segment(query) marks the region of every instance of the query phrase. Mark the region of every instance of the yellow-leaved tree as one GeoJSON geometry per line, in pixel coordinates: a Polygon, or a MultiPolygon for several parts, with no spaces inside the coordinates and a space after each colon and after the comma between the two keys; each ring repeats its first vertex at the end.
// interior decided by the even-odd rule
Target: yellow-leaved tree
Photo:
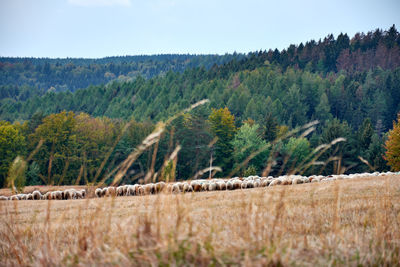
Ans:
{"type": "Polygon", "coordinates": [[[385,158],[393,171],[400,171],[400,112],[397,117],[397,123],[393,121],[393,129],[389,131],[389,134],[388,139],[385,144],[386,151],[385,158]]]}

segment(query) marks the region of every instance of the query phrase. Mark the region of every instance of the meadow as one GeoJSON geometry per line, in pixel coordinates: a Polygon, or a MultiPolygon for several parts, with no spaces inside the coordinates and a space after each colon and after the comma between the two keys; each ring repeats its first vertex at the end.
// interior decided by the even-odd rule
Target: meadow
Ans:
{"type": "MultiPolygon", "coordinates": [[[[116,266],[209,266],[243,265],[248,266],[357,266],[400,266],[400,174],[380,177],[369,177],[337,181],[238,190],[177,194],[163,194],[143,196],[92,198],[74,200],[0,201],[0,266],[116,266]]],[[[95,188],[88,188],[90,194],[95,188]]]]}

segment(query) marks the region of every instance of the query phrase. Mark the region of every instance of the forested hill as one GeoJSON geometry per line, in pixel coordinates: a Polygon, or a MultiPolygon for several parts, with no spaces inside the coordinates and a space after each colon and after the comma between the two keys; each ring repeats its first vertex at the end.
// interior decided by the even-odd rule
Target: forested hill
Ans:
{"type": "Polygon", "coordinates": [[[178,72],[183,72],[186,68],[203,67],[206,69],[231,61],[234,59],[239,60],[245,57],[244,54],[236,54],[216,55],[154,55],[110,57],[95,59],[71,58],[58,59],[42,58],[20,58],[0,57],[0,99],[7,98],[12,98],[18,100],[24,100],[34,95],[42,95],[47,92],[52,91],[75,91],[76,89],[85,88],[91,85],[105,84],[114,80],[118,80],[125,81],[140,76],[147,78],[165,74],[169,71],[178,72]]]}
{"type": "MultiPolygon", "coordinates": [[[[301,44],[293,50],[292,46],[270,58],[272,51],[252,53],[241,59],[236,55],[232,55],[234,59],[220,66],[215,66],[208,70],[204,68],[187,68],[182,72],[169,72],[165,75],[145,79],[141,76],[129,82],[116,82],[105,85],[90,86],[72,93],[68,91],[59,93],[49,92],[43,96],[33,96],[22,102],[8,97],[1,100],[0,118],[11,121],[28,119],[36,112],[47,114],[68,110],[87,113],[92,115],[127,119],[133,116],[138,121],[150,120],[155,121],[165,118],[201,99],[208,98],[211,102],[211,107],[219,108],[227,106],[240,121],[249,118],[259,121],[267,114],[274,114],[280,123],[293,127],[314,119],[326,120],[330,118],[345,120],[356,129],[366,117],[371,118],[373,123],[383,130],[389,129],[400,107],[400,79],[399,70],[400,58],[399,53],[400,41],[399,34],[394,26],[387,31],[378,30],[364,34],[358,34],[350,40],[345,34],[340,34],[336,40],[331,35],[319,42],[307,42],[303,49],[301,44]],[[335,67],[328,61],[331,49],[335,50],[336,63],[335,67]],[[344,54],[350,54],[345,65],[342,59],[344,54]],[[357,66],[357,71],[353,68],[339,68],[345,66],[357,66]],[[380,55],[381,51],[386,51],[387,55],[380,55]],[[302,57],[306,64],[300,64],[302,57]],[[331,68],[340,69],[335,73],[331,68]],[[391,62],[385,65],[379,62],[391,62]]],[[[212,60],[204,56],[197,57],[187,56],[187,61],[193,60],[202,65],[212,60]]],[[[159,58],[163,63],[179,59],[183,62],[184,56],[165,55],[159,58]]],[[[109,58],[110,62],[119,59],[123,62],[124,58],[109,58]]],[[[148,63],[158,64],[150,56],[148,63]]],[[[56,67],[60,62],[53,63],[44,63],[56,67]]],[[[107,63],[110,69],[115,63],[107,63]]],[[[126,63],[121,63],[120,68],[126,63]]]]}

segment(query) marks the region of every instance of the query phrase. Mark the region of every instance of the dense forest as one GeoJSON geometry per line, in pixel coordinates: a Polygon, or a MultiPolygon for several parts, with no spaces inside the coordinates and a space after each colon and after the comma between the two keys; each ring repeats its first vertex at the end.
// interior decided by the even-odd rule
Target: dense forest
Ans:
{"type": "Polygon", "coordinates": [[[42,95],[48,92],[72,91],[92,85],[105,84],[114,80],[124,81],[131,80],[138,76],[149,78],[167,73],[168,71],[181,72],[187,68],[202,67],[208,69],[214,66],[217,66],[235,59],[241,59],[245,56],[241,54],[227,54],[222,56],[216,55],[165,55],[110,57],[98,59],[69,58],[65,59],[33,58],[12,58],[0,57],[0,99],[9,98],[19,100],[25,100],[35,95],[42,95]]]}
{"type": "Polygon", "coordinates": [[[96,183],[103,179],[109,181],[117,168],[141,143],[145,137],[160,127],[160,121],[165,121],[159,141],[144,150],[126,173],[123,182],[131,182],[157,175],[158,179],[173,176],[183,180],[201,175],[197,172],[209,167],[211,158],[213,166],[221,166],[218,176],[263,174],[269,166],[268,173],[275,175],[286,173],[325,174],[389,170],[384,156],[387,133],[392,127],[400,108],[400,36],[394,25],[387,31],[377,30],[349,38],[345,33],[335,38],[332,34],[322,40],[293,45],[282,51],[274,50],[254,52],[247,55],[203,56],[166,56],[157,60],[152,57],[131,61],[126,57],[95,60],[75,59],[2,59],[0,68],[2,89],[0,112],[0,154],[2,158],[0,169],[0,183],[4,184],[10,165],[18,154],[26,159],[26,177],[28,184],[45,184],[96,183]],[[207,103],[186,112],[181,111],[204,99],[209,99],[207,103]],[[129,80],[116,77],[130,73],[129,66],[135,66],[136,70],[129,80]],[[102,71],[93,76],[83,74],[94,66],[102,71]],[[299,131],[302,126],[312,121],[319,122],[299,131]],[[105,73],[115,74],[112,78],[104,81],[105,73]],[[49,87],[65,86],[65,89],[49,90],[49,87]],[[339,137],[344,138],[341,142],[334,141],[339,137]],[[78,71],[79,76],[69,76],[78,71]]]}

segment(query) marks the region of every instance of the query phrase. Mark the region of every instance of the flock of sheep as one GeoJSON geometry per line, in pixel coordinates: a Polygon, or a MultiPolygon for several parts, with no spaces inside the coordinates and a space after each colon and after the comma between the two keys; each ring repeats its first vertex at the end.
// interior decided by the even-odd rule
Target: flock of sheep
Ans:
{"type": "Polygon", "coordinates": [[[63,191],[57,190],[59,191],[50,191],[43,194],[40,191],[36,190],[31,193],[25,194],[21,194],[13,195],[9,197],[4,196],[0,196],[0,200],[60,200],[77,199],[81,199],[86,198],[86,190],[84,189],[79,190],[71,189],[67,189],[63,191]]]}
{"type": "MultiPolygon", "coordinates": [[[[393,175],[394,174],[400,174],[400,172],[395,173],[391,172],[381,173],[376,172],[372,173],[366,173],[342,175],[318,176],[311,176],[307,177],[299,175],[286,175],[275,178],[271,176],[267,177],[251,176],[243,178],[236,177],[229,179],[209,179],[170,183],[160,182],[141,185],[137,184],[133,185],[124,185],[116,187],[112,186],[95,189],[95,196],[99,198],[104,197],[127,196],[134,196],[164,193],[173,194],[190,192],[213,191],[232,190],[284,185],[290,185],[307,183],[324,182],[343,179],[348,179],[364,177],[393,175]]],[[[86,198],[87,195],[85,190],[67,189],[63,191],[56,191],[48,192],[42,195],[38,190],[28,194],[22,194],[14,195],[10,197],[0,196],[0,200],[56,200],[79,199],[86,198]]]]}

